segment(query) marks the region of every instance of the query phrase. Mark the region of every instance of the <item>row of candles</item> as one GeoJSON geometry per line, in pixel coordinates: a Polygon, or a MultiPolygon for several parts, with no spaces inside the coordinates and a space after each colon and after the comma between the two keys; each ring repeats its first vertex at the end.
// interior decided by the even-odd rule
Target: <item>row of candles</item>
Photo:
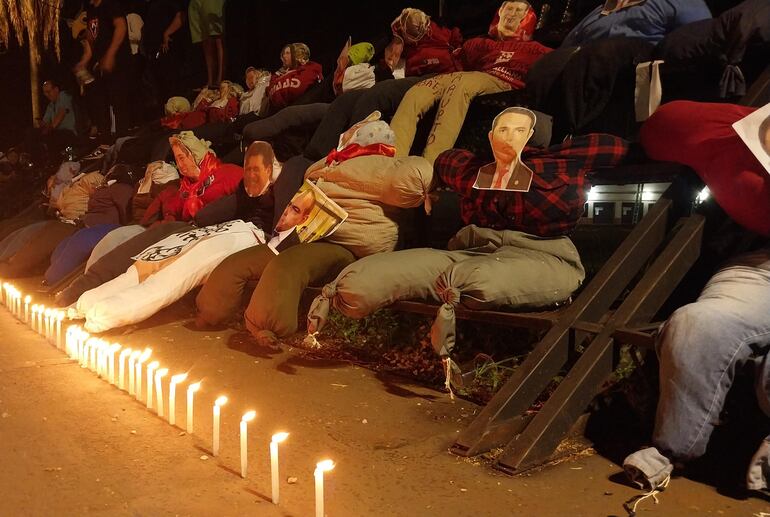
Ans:
{"type": "MultiPolygon", "coordinates": [[[[159,417],[166,418],[170,425],[176,426],[176,398],[177,386],[187,380],[187,373],[172,375],[169,379],[168,412],[164,403],[163,379],[169,374],[168,368],[161,368],[158,361],[150,361],[152,349],[135,350],[91,336],[78,325],[70,325],[62,337],[62,322],[66,316],[62,310],[48,308],[39,304],[30,305],[32,300],[10,283],[4,282],[0,294],[0,300],[17,319],[26,323],[35,331],[82,366],[91,370],[104,380],[133,396],[141,403],[143,390],[143,375],[146,370],[146,395],[145,402],[147,409],[155,409],[159,417]]],[[[269,445],[271,469],[271,488],[272,502],[277,505],[280,499],[278,446],[288,438],[289,433],[280,432],[273,435],[269,445]]],[[[324,517],[324,473],[334,468],[334,461],[326,459],[317,463],[314,472],[316,508],[316,517],[324,517]]],[[[256,412],[252,410],[242,415],[239,428],[240,446],[241,478],[246,478],[248,466],[248,424],[256,418],[256,412]]],[[[227,396],[220,396],[215,400],[212,413],[213,419],[212,456],[217,457],[220,451],[220,424],[222,408],[228,401],[227,396]]],[[[187,409],[185,430],[189,434],[194,433],[194,397],[201,385],[201,380],[188,385],[186,392],[187,409]]]]}

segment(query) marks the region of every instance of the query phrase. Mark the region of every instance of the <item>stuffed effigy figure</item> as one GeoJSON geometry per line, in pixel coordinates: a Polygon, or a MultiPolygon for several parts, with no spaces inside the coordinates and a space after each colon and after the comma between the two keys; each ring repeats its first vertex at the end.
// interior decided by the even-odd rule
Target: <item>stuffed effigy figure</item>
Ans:
{"type": "Polygon", "coordinates": [[[432,166],[422,157],[394,158],[394,134],[388,124],[379,120],[379,113],[375,112],[367,119],[353,126],[341,136],[338,148],[330,152],[326,159],[309,167],[304,178],[316,181],[317,187],[347,212],[349,216],[334,233],[325,238],[326,241],[344,246],[359,258],[371,254],[395,250],[398,239],[398,223],[403,209],[418,207],[425,204],[433,177],[432,166]]]}
{"type": "Polygon", "coordinates": [[[463,219],[467,225],[449,243],[448,250],[416,249],[373,255],[350,265],[314,300],[308,319],[308,331],[314,333],[322,328],[331,306],[352,317],[361,318],[397,300],[416,299],[443,303],[431,331],[431,340],[437,352],[451,365],[450,355],[455,341],[455,307],[462,306],[474,309],[512,308],[523,309],[553,306],[567,301],[583,281],[585,273],[576,248],[568,236],[582,214],[586,172],[598,167],[617,165],[626,154],[627,145],[623,140],[607,135],[593,135],[536,152],[524,147],[535,131],[536,115],[527,108],[507,108],[497,116],[488,135],[495,161],[487,163],[465,150],[449,150],[438,157],[435,166],[436,175],[460,194],[463,219]]]}
{"type": "Polygon", "coordinates": [[[186,232],[174,234],[149,247],[134,257],[134,263],[125,273],[106,283],[81,295],[75,307],[75,317],[86,318],[85,328],[91,332],[101,332],[117,327],[142,321],[177,300],[204,281],[215,267],[227,256],[242,249],[264,242],[264,232],[252,224],[237,220],[213,226],[192,229],[186,232]]]}
{"type": "Polygon", "coordinates": [[[171,221],[146,229],[122,242],[91,264],[86,272],[76,278],[64,289],[56,294],[56,303],[60,306],[68,306],[76,302],[83,293],[110,281],[125,272],[133,263],[132,257],[153,244],[175,233],[191,230],[193,226],[189,223],[178,221],[171,221]]]}
{"type": "Polygon", "coordinates": [[[235,191],[243,176],[242,168],[236,165],[221,162],[210,147],[211,143],[196,137],[191,131],[183,131],[169,138],[177,167],[182,177],[178,190],[166,190],[157,196],[147,208],[143,218],[144,221],[153,220],[170,221],[179,220],[188,221],[193,219],[201,208],[214,201],[235,191]]]}
{"type": "Polygon", "coordinates": [[[523,88],[525,75],[534,62],[552,50],[536,42],[530,41],[536,18],[530,5],[523,1],[504,1],[490,24],[488,37],[471,38],[464,43],[459,53],[463,71],[438,75],[424,80],[410,88],[402,100],[391,122],[391,126],[395,132],[397,156],[408,156],[415,138],[417,122],[438,102],[439,107],[422,155],[432,164],[438,154],[450,148],[455,144],[471,102],[476,96],[523,88]]]}
{"type": "Polygon", "coordinates": [[[303,172],[283,169],[281,180],[294,181],[294,192],[304,179],[315,180],[317,188],[348,213],[347,218],[321,242],[301,245],[304,255],[291,246],[273,259],[265,246],[258,246],[231,256],[220,265],[200,292],[196,301],[201,322],[219,324],[230,318],[238,308],[246,284],[251,280],[259,280],[258,285],[252,296],[246,318],[248,327],[255,334],[282,337],[295,330],[299,297],[306,286],[332,277],[355,258],[396,249],[399,211],[424,204],[432,181],[432,168],[423,158],[415,157],[400,159],[394,157],[392,130],[375,113],[368,119],[352,127],[340,136],[338,147],[323,160],[309,167],[302,178],[283,175],[303,172]],[[288,278],[277,293],[279,278],[288,278]]]}

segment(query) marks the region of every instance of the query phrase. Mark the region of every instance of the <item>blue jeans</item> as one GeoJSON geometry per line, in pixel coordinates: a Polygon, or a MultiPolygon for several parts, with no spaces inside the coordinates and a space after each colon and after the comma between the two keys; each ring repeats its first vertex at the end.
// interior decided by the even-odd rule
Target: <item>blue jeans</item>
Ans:
{"type": "Polygon", "coordinates": [[[699,457],[705,452],[708,441],[721,412],[737,368],[751,359],[754,352],[752,345],[762,347],[770,345],[770,247],[737,257],[719,271],[710,279],[697,301],[678,309],[664,325],[657,346],[657,351],[660,363],[660,394],[653,437],[655,446],[670,457],[685,461],[699,457]]]}

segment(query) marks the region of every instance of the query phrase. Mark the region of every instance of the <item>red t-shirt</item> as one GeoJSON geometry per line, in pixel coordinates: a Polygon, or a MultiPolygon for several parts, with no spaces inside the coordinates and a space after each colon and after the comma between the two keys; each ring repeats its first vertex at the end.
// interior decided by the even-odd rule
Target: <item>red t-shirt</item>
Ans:
{"type": "Polygon", "coordinates": [[[662,106],[641,126],[640,141],[649,157],[655,160],[677,162],[691,167],[706,184],[715,200],[734,221],[751,231],[766,236],[770,236],[770,176],[732,127],[733,123],[751,114],[756,108],[723,103],[702,103],[687,101],[673,101],[662,106]]]}
{"type": "Polygon", "coordinates": [[[280,75],[272,74],[268,88],[269,103],[271,111],[278,110],[291,104],[311,86],[320,82],[323,80],[322,68],[320,64],[310,61],[305,64],[280,75]]]}
{"type": "Polygon", "coordinates": [[[552,50],[535,41],[496,40],[486,37],[478,37],[466,41],[462,48],[461,53],[462,64],[465,71],[482,71],[494,76],[510,84],[513,89],[524,88],[524,79],[530,68],[535,61],[552,50]]]}

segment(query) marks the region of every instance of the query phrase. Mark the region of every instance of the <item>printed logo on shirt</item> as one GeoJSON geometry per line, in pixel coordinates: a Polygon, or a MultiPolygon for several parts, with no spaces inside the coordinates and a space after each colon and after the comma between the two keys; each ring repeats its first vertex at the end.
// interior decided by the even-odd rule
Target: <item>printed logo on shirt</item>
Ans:
{"type": "Polygon", "coordinates": [[[502,63],[504,63],[510,61],[513,57],[515,53],[516,52],[510,51],[500,51],[500,52],[496,60],[493,64],[502,63]]]}
{"type": "Polygon", "coordinates": [[[93,18],[88,21],[88,28],[90,33],[93,40],[96,40],[98,36],[99,28],[99,19],[97,18],[93,18]]]}
{"type": "Polygon", "coordinates": [[[302,85],[298,78],[294,77],[295,78],[287,78],[283,80],[279,81],[271,88],[270,93],[271,95],[276,92],[288,88],[298,88],[302,85]]]}

